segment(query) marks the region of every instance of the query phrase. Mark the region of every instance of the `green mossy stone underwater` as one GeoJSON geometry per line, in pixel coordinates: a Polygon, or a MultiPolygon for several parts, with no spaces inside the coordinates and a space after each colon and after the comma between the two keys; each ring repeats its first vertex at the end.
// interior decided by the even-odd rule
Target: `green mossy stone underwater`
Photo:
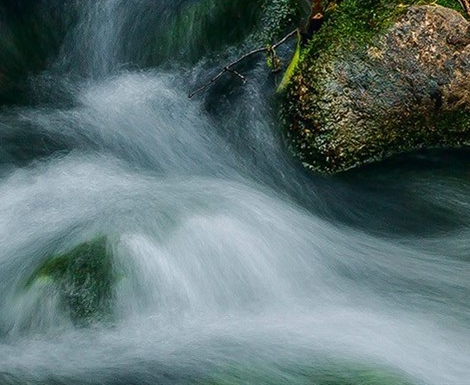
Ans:
{"type": "Polygon", "coordinates": [[[102,236],[76,246],[70,251],[62,254],[50,256],[30,278],[26,283],[26,288],[31,287],[36,280],[46,280],[55,284],[60,292],[61,305],[74,324],[78,326],[87,326],[96,322],[109,321],[112,317],[112,308],[114,296],[114,285],[116,281],[116,274],[113,266],[112,253],[108,246],[106,237],[102,236]]]}

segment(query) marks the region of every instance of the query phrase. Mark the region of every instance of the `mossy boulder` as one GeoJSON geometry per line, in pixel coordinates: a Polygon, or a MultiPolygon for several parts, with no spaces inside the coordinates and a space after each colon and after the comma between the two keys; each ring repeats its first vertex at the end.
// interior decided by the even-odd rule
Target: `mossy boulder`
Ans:
{"type": "Polygon", "coordinates": [[[46,280],[54,285],[59,293],[62,310],[68,315],[73,323],[78,326],[86,326],[96,322],[109,320],[112,314],[112,307],[114,296],[114,284],[116,280],[116,276],[112,261],[112,254],[105,237],[101,236],[79,245],[67,252],[49,257],[30,278],[26,283],[26,288],[31,288],[37,280],[46,280]]]}
{"type": "Polygon", "coordinates": [[[408,2],[359,0],[343,0],[334,10],[324,26],[304,52],[286,90],[286,101],[283,106],[282,113],[293,151],[308,167],[322,173],[332,174],[398,154],[423,149],[447,147],[462,147],[470,144],[470,80],[470,23],[456,10],[436,5],[413,5],[413,0],[408,2]]]}

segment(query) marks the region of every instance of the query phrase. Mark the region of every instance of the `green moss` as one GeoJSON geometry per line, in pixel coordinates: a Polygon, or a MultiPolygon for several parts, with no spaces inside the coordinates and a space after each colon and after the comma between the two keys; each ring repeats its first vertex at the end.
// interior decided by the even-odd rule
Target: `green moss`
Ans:
{"type": "Polygon", "coordinates": [[[70,251],[62,254],[49,257],[29,279],[26,283],[26,288],[30,288],[35,281],[44,279],[51,280],[59,289],[61,300],[61,304],[74,323],[79,326],[85,326],[94,322],[109,319],[114,295],[113,288],[116,278],[112,262],[112,254],[107,245],[106,237],[102,236],[81,244],[70,251]]]}
{"type": "Polygon", "coordinates": [[[318,33],[314,34],[304,57],[307,58],[317,58],[319,53],[329,49],[341,49],[346,46],[350,46],[352,43],[362,45],[368,43],[374,36],[383,31],[393,23],[399,15],[403,13],[409,5],[415,5],[432,4],[445,6],[456,10],[464,14],[462,7],[457,0],[344,0],[332,8],[326,14],[326,20],[324,25],[318,33]]]}
{"type": "Polygon", "coordinates": [[[278,38],[285,33],[287,29],[293,30],[300,25],[301,21],[306,12],[302,9],[302,3],[297,0],[265,0],[262,9],[263,11],[259,31],[257,34],[257,40],[259,40],[261,44],[271,44],[278,38]]]}
{"type": "MultiPolygon", "coordinates": [[[[439,4],[444,2],[407,0],[343,0],[327,13],[325,24],[303,51],[297,67],[286,89],[286,99],[282,106],[282,117],[288,129],[288,137],[293,151],[307,167],[326,173],[333,173],[349,169],[358,165],[382,159],[397,153],[412,151],[424,147],[452,146],[457,147],[469,142],[469,135],[465,132],[468,125],[468,111],[449,111],[438,108],[432,113],[431,101],[418,105],[413,104],[413,108],[401,110],[394,116],[388,105],[380,101],[395,100],[400,89],[397,85],[398,74],[373,62],[382,54],[377,45],[377,37],[394,23],[398,17],[412,5],[423,4],[439,4]],[[351,111],[357,121],[349,126],[344,118],[351,111]],[[368,93],[373,99],[366,105],[361,92],[368,93]],[[341,79],[349,79],[350,83],[345,87],[341,79]],[[351,104],[340,104],[349,99],[351,104]],[[388,114],[382,115],[383,110],[389,110],[388,114]]],[[[461,10],[458,1],[446,0],[444,5],[450,5],[461,10]]],[[[426,95],[433,95],[431,82],[426,85],[426,95]]],[[[404,87],[403,97],[410,97],[404,87]]]]}
{"type": "Polygon", "coordinates": [[[301,44],[301,40],[300,33],[298,33],[297,38],[297,42],[295,51],[292,59],[289,65],[284,74],[280,84],[279,85],[277,89],[277,92],[281,92],[285,90],[298,65],[300,58],[301,44]]]}

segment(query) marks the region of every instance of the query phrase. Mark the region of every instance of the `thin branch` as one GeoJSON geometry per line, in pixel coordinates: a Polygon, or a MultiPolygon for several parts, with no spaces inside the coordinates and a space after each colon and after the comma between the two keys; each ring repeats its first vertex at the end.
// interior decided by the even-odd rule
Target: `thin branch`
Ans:
{"type": "MultiPolygon", "coordinates": [[[[292,37],[297,34],[297,28],[289,33],[283,38],[278,42],[271,46],[272,49],[275,49],[286,42],[286,41],[292,37]]],[[[265,48],[266,51],[269,48],[265,48]]]]}
{"type": "Polygon", "coordinates": [[[226,66],[214,77],[210,79],[210,81],[196,90],[189,94],[189,98],[191,98],[198,93],[199,93],[205,90],[209,87],[215,82],[226,72],[230,72],[231,68],[247,58],[251,56],[261,52],[266,51],[266,48],[261,48],[252,51],[244,55],[240,58],[226,66]]]}
{"type": "Polygon", "coordinates": [[[275,49],[284,43],[297,33],[297,28],[284,37],[278,42],[271,46],[256,49],[249,52],[245,54],[233,62],[224,67],[218,74],[209,80],[209,82],[192,92],[187,96],[190,98],[199,93],[202,92],[208,88],[220,78],[225,72],[229,72],[239,77],[245,84],[246,78],[232,68],[244,60],[254,55],[262,52],[266,52],[275,49]]]}
{"type": "Polygon", "coordinates": [[[468,0],[459,0],[459,2],[463,8],[466,14],[470,17],[470,1],[468,0]]]}
{"type": "Polygon", "coordinates": [[[243,83],[244,84],[245,84],[247,80],[246,81],[246,77],[245,77],[238,72],[232,69],[228,69],[227,71],[239,77],[243,83]]]}

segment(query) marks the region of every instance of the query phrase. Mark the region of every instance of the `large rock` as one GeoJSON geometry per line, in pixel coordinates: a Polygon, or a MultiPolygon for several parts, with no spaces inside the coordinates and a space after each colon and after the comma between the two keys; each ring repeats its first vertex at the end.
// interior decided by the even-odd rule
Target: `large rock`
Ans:
{"type": "Polygon", "coordinates": [[[410,7],[371,39],[349,39],[347,43],[333,44],[324,50],[318,42],[305,55],[287,90],[287,101],[283,109],[283,114],[294,151],[308,167],[323,173],[335,173],[397,154],[425,148],[452,147],[462,147],[470,144],[470,25],[461,14],[448,8],[424,5],[410,7]]]}

